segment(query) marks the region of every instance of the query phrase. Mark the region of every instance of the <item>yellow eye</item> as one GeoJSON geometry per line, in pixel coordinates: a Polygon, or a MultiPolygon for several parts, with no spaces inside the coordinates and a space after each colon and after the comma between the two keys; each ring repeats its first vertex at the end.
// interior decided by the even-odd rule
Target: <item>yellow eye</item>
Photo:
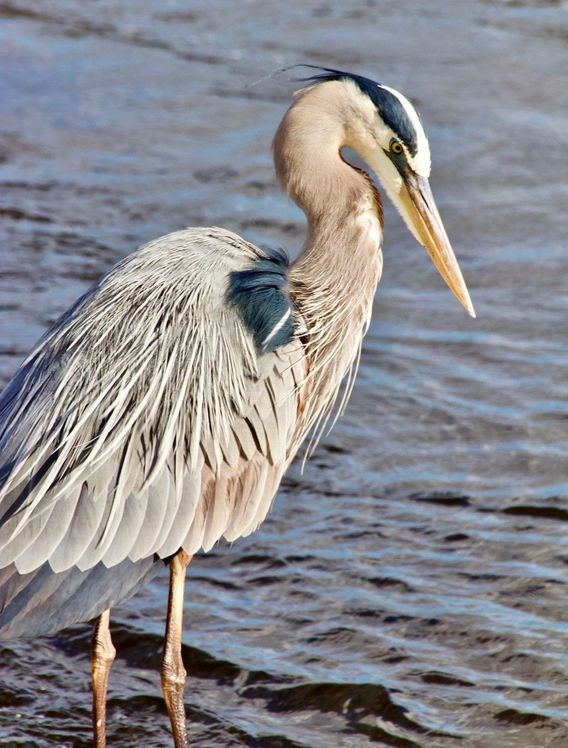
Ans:
{"type": "Polygon", "coordinates": [[[399,155],[403,153],[403,148],[400,142],[393,140],[390,145],[390,149],[393,154],[399,155]]]}

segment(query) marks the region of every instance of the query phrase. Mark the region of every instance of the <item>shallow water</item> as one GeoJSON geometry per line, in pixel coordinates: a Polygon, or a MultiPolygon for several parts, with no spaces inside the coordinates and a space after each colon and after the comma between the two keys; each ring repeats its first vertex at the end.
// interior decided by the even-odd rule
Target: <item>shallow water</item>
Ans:
{"type": "MultiPolygon", "coordinates": [[[[5,383],[35,339],[82,290],[123,255],[150,238],[187,225],[224,225],[257,242],[279,244],[294,252],[303,238],[302,216],[275,188],[269,154],[270,138],[287,102],[287,92],[273,82],[248,89],[245,85],[282,65],[308,61],[359,71],[402,89],[418,103],[432,144],[434,191],[479,313],[476,322],[467,318],[392,210],[386,212],[385,269],[355,391],[347,413],[303,472],[293,468],[264,527],[255,535],[196,559],[190,568],[183,649],[190,676],[185,697],[195,745],[321,748],[373,745],[495,747],[568,746],[567,478],[566,325],[568,302],[566,266],[568,13],[566,2],[421,2],[417,0],[295,3],[147,2],[0,1],[0,381],[5,383]]],[[[0,746],[87,746],[90,739],[89,626],[80,626],[50,639],[4,646],[0,651],[0,746]]],[[[163,746],[171,744],[158,681],[167,583],[163,574],[113,615],[118,656],[111,676],[108,727],[111,746],[163,746]]]]}

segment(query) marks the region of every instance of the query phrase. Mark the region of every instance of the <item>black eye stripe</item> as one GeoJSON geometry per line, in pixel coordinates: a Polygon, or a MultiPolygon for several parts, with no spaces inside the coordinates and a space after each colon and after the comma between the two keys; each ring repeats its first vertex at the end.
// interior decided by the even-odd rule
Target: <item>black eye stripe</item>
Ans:
{"type": "Polygon", "coordinates": [[[401,175],[405,176],[404,175],[408,170],[408,166],[406,158],[404,152],[396,153],[390,147],[387,149],[383,149],[385,153],[395,166],[401,175]]]}

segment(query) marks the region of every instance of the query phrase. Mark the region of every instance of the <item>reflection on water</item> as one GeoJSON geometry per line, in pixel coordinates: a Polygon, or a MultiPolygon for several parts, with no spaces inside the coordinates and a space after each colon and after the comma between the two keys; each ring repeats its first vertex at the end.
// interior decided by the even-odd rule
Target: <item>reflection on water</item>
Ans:
{"type": "MultiPolygon", "coordinates": [[[[479,314],[475,323],[466,317],[392,211],[386,213],[385,271],[355,393],[347,414],[301,474],[294,467],[262,532],[195,560],[190,569],[184,655],[191,675],[186,698],[196,745],[326,748],[330,746],[563,746],[568,744],[566,569],[567,474],[565,205],[567,16],[564,2],[467,2],[422,4],[416,0],[290,4],[156,2],[138,2],[0,1],[0,101],[0,232],[0,379],[5,383],[26,351],[50,322],[113,262],[145,240],[186,225],[223,225],[259,242],[297,248],[302,242],[302,217],[275,189],[268,151],[271,136],[287,98],[269,87],[244,88],[245,84],[284,64],[309,61],[358,70],[401,88],[417,100],[430,136],[434,160],[433,187],[479,314]]],[[[0,655],[0,745],[89,745],[88,626],[39,642],[9,644],[0,655]]],[[[163,574],[114,615],[118,656],[110,681],[109,730],[112,745],[164,746],[169,740],[158,675],[166,592],[163,574]]]]}

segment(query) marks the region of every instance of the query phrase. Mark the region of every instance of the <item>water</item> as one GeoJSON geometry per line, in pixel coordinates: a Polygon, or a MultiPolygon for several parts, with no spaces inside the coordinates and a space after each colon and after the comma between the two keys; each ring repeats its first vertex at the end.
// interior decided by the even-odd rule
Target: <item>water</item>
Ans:
{"type": "MultiPolygon", "coordinates": [[[[0,1],[0,264],[0,379],[4,384],[44,328],[108,267],[143,241],[186,225],[223,225],[259,242],[283,245],[293,251],[302,243],[302,217],[274,187],[268,144],[288,99],[273,83],[247,90],[244,85],[287,63],[314,62],[363,72],[401,89],[417,101],[432,143],[433,188],[479,313],[476,322],[467,318],[391,209],[386,214],[385,269],[358,381],[348,412],[301,475],[296,466],[285,481],[275,508],[259,533],[193,561],[189,576],[183,653],[190,673],[186,701],[195,745],[324,748],[368,745],[487,748],[568,746],[567,493],[566,322],[568,305],[565,247],[568,35],[566,2],[393,2],[174,2],[0,1]]],[[[50,639],[4,646],[0,652],[0,745],[87,746],[90,739],[89,626],[80,626],[50,639]]],[[[167,746],[171,742],[159,688],[159,665],[167,581],[163,575],[113,615],[118,655],[110,680],[108,742],[116,746],[167,746]]]]}

